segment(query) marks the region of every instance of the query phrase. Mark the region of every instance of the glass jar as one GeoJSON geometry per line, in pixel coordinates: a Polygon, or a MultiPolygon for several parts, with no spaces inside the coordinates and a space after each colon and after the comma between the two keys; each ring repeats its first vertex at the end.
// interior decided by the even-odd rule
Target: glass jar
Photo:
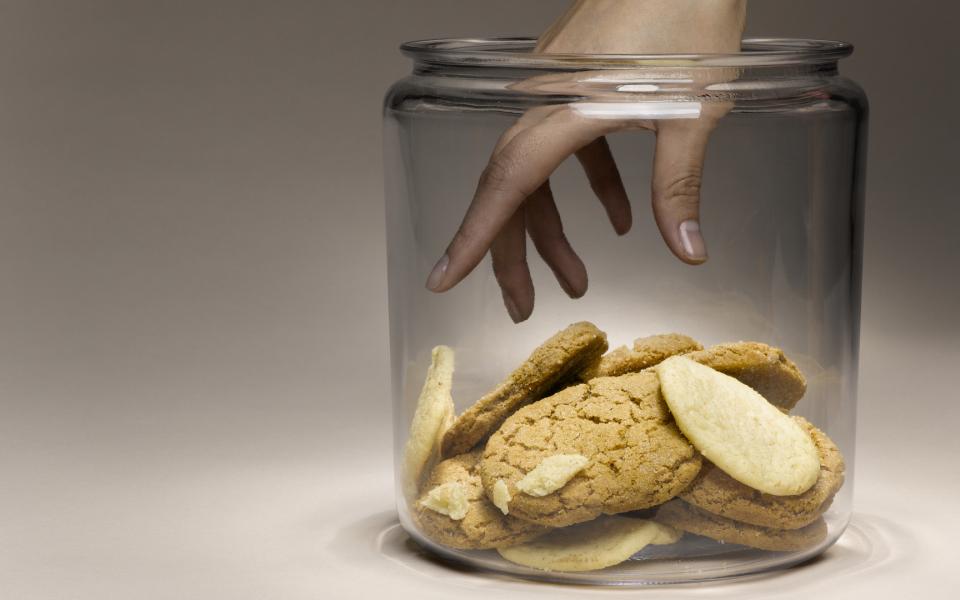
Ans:
{"type": "MultiPolygon", "coordinates": [[[[788,39],[748,39],[737,55],[539,56],[530,53],[535,41],[523,39],[460,39],[407,43],[401,50],[414,61],[414,72],[394,85],[386,96],[384,128],[392,373],[398,505],[401,524],[418,543],[445,557],[488,570],[526,577],[576,583],[639,584],[698,581],[749,574],[798,563],[822,552],[839,538],[850,519],[854,457],[867,102],[861,88],[838,74],[838,61],[853,52],[846,43],[788,39]],[[543,106],[574,108],[586,119],[632,119],[643,125],[610,132],[608,139],[634,206],[634,226],[628,236],[613,235],[583,173],[568,160],[549,179],[568,237],[589,271],[589,291],[579,300],[568,298],[539,259],[528,260],[537,291],[533,316],[519,325],[510,320],[488,260],[452,290],[435,295],[423,284],[461,222],[498,138],[525,113],[543,106]],[[793,401],[778,395],[803,395],[791,412],[815,427],[797,426],[814,443],[820,470],[813,488],[799,493],[771,492],[725,462],[723,446],[709,454],[682,418],[664,387],[642,411],[657,411],[656,424],[637,434],[629,426],[642,399],[619,389],[659,378],[656,361],[679,353],[754,388],[785,413],[793,401]],[[706,154],[700,219],[711,254],[702,266],[683,265],[666,247],[646,207],[654,150],[650,121],[705,118],[712,107],[719,114],[706,154]],[[540,345],[573,322],[594,322],[607,339],[555,360],[558,340],[540,345]],[[626,421],[582,414],[585,407],[556,400],[562,395],[594,398],[602,407],[627,406],[626,421]],[[598,353],[623,345],[620,357],[647,355],[648,361],[599,372],[598,353]],[[640,339],[631,353],[632,340],[672,331],[687,335],[640,339]],[[450,423],[483,397],[486,406],[450,423]],[[612,383],[590,378],[598,373],[617,376],[612,383]],[[671,443],[692,445],[681,458],[671,443]],[[470,429],[472,437],[445,441],[470,429]]],[[[726,432],[713,392],[698,400],[726,432]]],[[[786,445],[774,444],[775,469],[786,445]]]]}

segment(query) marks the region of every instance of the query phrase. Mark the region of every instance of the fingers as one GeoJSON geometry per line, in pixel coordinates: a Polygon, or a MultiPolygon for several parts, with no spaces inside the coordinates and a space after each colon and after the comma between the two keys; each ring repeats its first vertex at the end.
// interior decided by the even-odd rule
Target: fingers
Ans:
{"type": "Polygon", "coordinates": [[[588,284],[587,272],[582,261],[572,248],[564,233],[561,219],[553,198],[549,183],[546,182],[528,198],[525,205],[526,221],[526,228],[538,252],[553,272],[562,289],[572,298],[580,298],[586,293],[588,284]]]}
{"type": "Polygon", "coordinates": [[[532,314],[534,303],[534,289],[526,257],[526,240],[525,207],[520,207],[508,221],[495,238],[490,248],[494,274],[501,288],[504,304],[512,320],[516,323],[524,321],[532,314]]]}
{"type": "Polygon", "coordinates": [[[681,260],[689,264],[701,264],[708,259],[705,243],[700,230],[699,208],[704,159],[709,136],[715,124],[712,119],[701,118],[697,120],[679,120],[663,121],[658,125],[652,184],[652,200],[654,216],[661,233],[670,250],[681,260]]]}
{"type": "Polygon", "coordinates": [[[537,190],[566,158],[598,137],[617,127],[615,123],[588,119],[580,116],[569,110],[557,110],[539,122],[519,132],[492,157],[481,179],[475,196],[456,235],[428,279],[427,288],[435,292],[443,292],[453,287],[475,268],[490,247],[495,237],[527,197],[537,190]]]}
{"type": "Polygon", "coordinates": [[[630,203],[621,176],[607,142],[604,137],[600,137],[578,151],[576,155],[584,169],[593,190],[604,207],[615,232],[619,235],[625,235],[630,229],[632,225],[632,213],[630,203]]]}

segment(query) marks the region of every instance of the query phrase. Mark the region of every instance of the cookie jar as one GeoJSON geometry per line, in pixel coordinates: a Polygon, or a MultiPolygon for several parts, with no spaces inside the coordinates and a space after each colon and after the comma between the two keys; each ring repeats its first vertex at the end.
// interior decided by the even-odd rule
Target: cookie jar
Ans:
{"type": "MultiPolygon", "coordinates": [[[[731,55],[537,56],[528,39],[450,39],[406,43],[401,51],[413,61],[413,72],[390,88],[385,100],[384,129],[390,320],[397,503],[401,525],[417,543],[444,558],[489,571],[556,582],[631,585],[698,581],[745,575],[801,563],[831,546],[844,531],[852,512],[867,101],[860,87],[840,75],[838,63],[853,51],[841,41],[746,39],[741,53],[731,55]],[[528,263],[536,293],[530,318],[513,323],[488,255],[454,288],[435,294],[424,285],[464,217],[499,138],[523,117],[539,110],[572,111],[606,137],[632,204],[632,230],[616,234],[576,159],[564,160],[549,178],[565,234],[589,275],[587,293],[573,300],[529,243],[528,263]],[[710,259],[695,266],[677,259],[665,244],[649,207],[657,130],[669,121],[701,124],[710,118],[698,217],[710,259]]],[[[534,152],[554,151],[545,141],[534,152]]]]}

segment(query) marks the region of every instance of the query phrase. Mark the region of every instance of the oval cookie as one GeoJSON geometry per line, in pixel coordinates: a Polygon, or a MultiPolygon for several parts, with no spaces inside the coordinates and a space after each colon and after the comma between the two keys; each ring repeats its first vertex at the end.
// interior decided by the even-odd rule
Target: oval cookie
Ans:
{"type": "Polygon", "coordinates": [[[683,356],[671,357],[656,367],[664,399],[683,434],[708,460],[738,481],[761,492],[781,496],[801,494],[813,486],[820,475],[820,463],[816,447],[807,432],[789,417],[772,405],[753,389],[737,380],[683,356]]]}
{"type": "Polygon", "coordinates": [[[451,547],[461,549],[486,549],[519,544],[546,533],[549,529],[503,514],[485,495],[477,470],[480,455],[479,451],[444,460],[435,466],[423,488],[424,492],[414,505],[414,517],[421,531],[433,541],[451,547]],[[437,502],[430,494],[435,490],[443,492],[454,486],[459,488],[457,492],[449,495],[454,504],[459,503],[461,494],[464,502],[461,506],[444,506],[445,502],[437,502]],[[440,508],[441,512],[430,506],[440,508]]]}
{"type": "Polygon", "coordinates": [[[576,373],[602,355],[607,349],[606,335],[591,323],[583,322],[571,325],[553,336],[533,352],[526,361],[492,391],[483,397],[456,419],[453,425],[444,435],[442,443],[442,453],[444,457],[454,456],[471,450],[500,426],[507,417],[521,407],[542,397],[561,380],[576,373]]]}
{"type": "Polygon", "coordinates": [[[657,521],[687,532],[727,543],[732,543],[770,551],[800,551],[814,547],[827,537],[827,528],[823,519],[819,518],[812,523],[802,528],[785,530],[760,527],[728,519],[703,511],[680,500],[674,500],[660,507],[655,517],[657,521]]]}
{"type": "Polygon", "coordinates": [[[803,494],[792,496],[775,496],[759,492],[735,480],[711,464],[705,463],[700,474],[691,486],[681,494],[681,498],[702,510],[734,520],[759,526],[782,529],[796,529],[804,527],[815,521],[828,507],[833,497],[843,484],[844,476],[844,460],[838,448],[825,434],[801,417],[793,417],[810,435],[817,449],[820,461],[820,474],[814,486],[803,494]]]}
{"type": "Polygon", "coordinates": [[[604,569],[624,562],[648,545],[658,540],[672,538],[673,534],[666,526],[652,521],[619,517],[602,517],[593,521],[553,531],[531,542],[513,547],[498,548],[498,552],[509,561],[539,570],[567,572],[582,572],[604,569]]]}
{"type": "Polygon", "coordinates": [[[504,480],[511,497],[510,514],[542,525],[560,527],[591,520],[603,514],[617,514],[658,505],[677,495],[693,481],[701,466],[701,457],[680,432],[662,398],[656,372],[643,372],[612,378],[600,378],[570,388],[516,411],[488,441],[480,468],[483,485],[489,496],[498,480],[504,480]],[[547,458],[556,455],[581,455],[590,461],[560,489],[543,497],[530,496],[517,490],[517,483],[547,458]]]}
{"type": "Polygon", "coordinates": [[[451,393],[454,368],[454,351],[446,346],[437,346],[432,351],[432,361],[427,373],[426,379],[420,394],[403,454],[403,480],[404,492],[408,500],[416,496],[425,468],[437,457],[440,440],[452,421],[454,410],[454,405],[451,393]]]}

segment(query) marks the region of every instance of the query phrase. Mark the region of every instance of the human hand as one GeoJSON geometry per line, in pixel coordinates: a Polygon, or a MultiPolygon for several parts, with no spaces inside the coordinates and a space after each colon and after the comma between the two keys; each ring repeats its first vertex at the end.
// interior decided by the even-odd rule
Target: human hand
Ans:
{"type": "MultiPolygon", "coordinates": [[[[550,174],[568,157],[576,154],[617,235],[627,234],[633,222],[630,203],[605,136],[629,128],[655,131],[657,138],[652,181],[652,202],[655,219],[669,249],[687,264],[699,264],[708,259],[699,224],[699,200],[704,158],[710,133],[730,107],[724,103],[697,103],[696,113],[677,118],[644,114],[642,110],[622,116],[590,110],[603,104],[573,103],[532,108],[500,138],[482,175],[473,200],[456,235],[428,278],[427,288],[437,293],[451,289],[475,268],[489,250],[507,311],[516,323],[528,319],[534,307],[534,289],[526,258],[526,234],[568,295],[577,299],[587,292],[587,271],[565,236],[549,183],[550,174]]],[[[745,0],[578,0],[540,40],[535,51],[552,54],[698,53],[729,53],[739,51],[746,6],[745,0]]],[[[582,76],[563,74],[558,79],[577,82],[582,76]]]]}

